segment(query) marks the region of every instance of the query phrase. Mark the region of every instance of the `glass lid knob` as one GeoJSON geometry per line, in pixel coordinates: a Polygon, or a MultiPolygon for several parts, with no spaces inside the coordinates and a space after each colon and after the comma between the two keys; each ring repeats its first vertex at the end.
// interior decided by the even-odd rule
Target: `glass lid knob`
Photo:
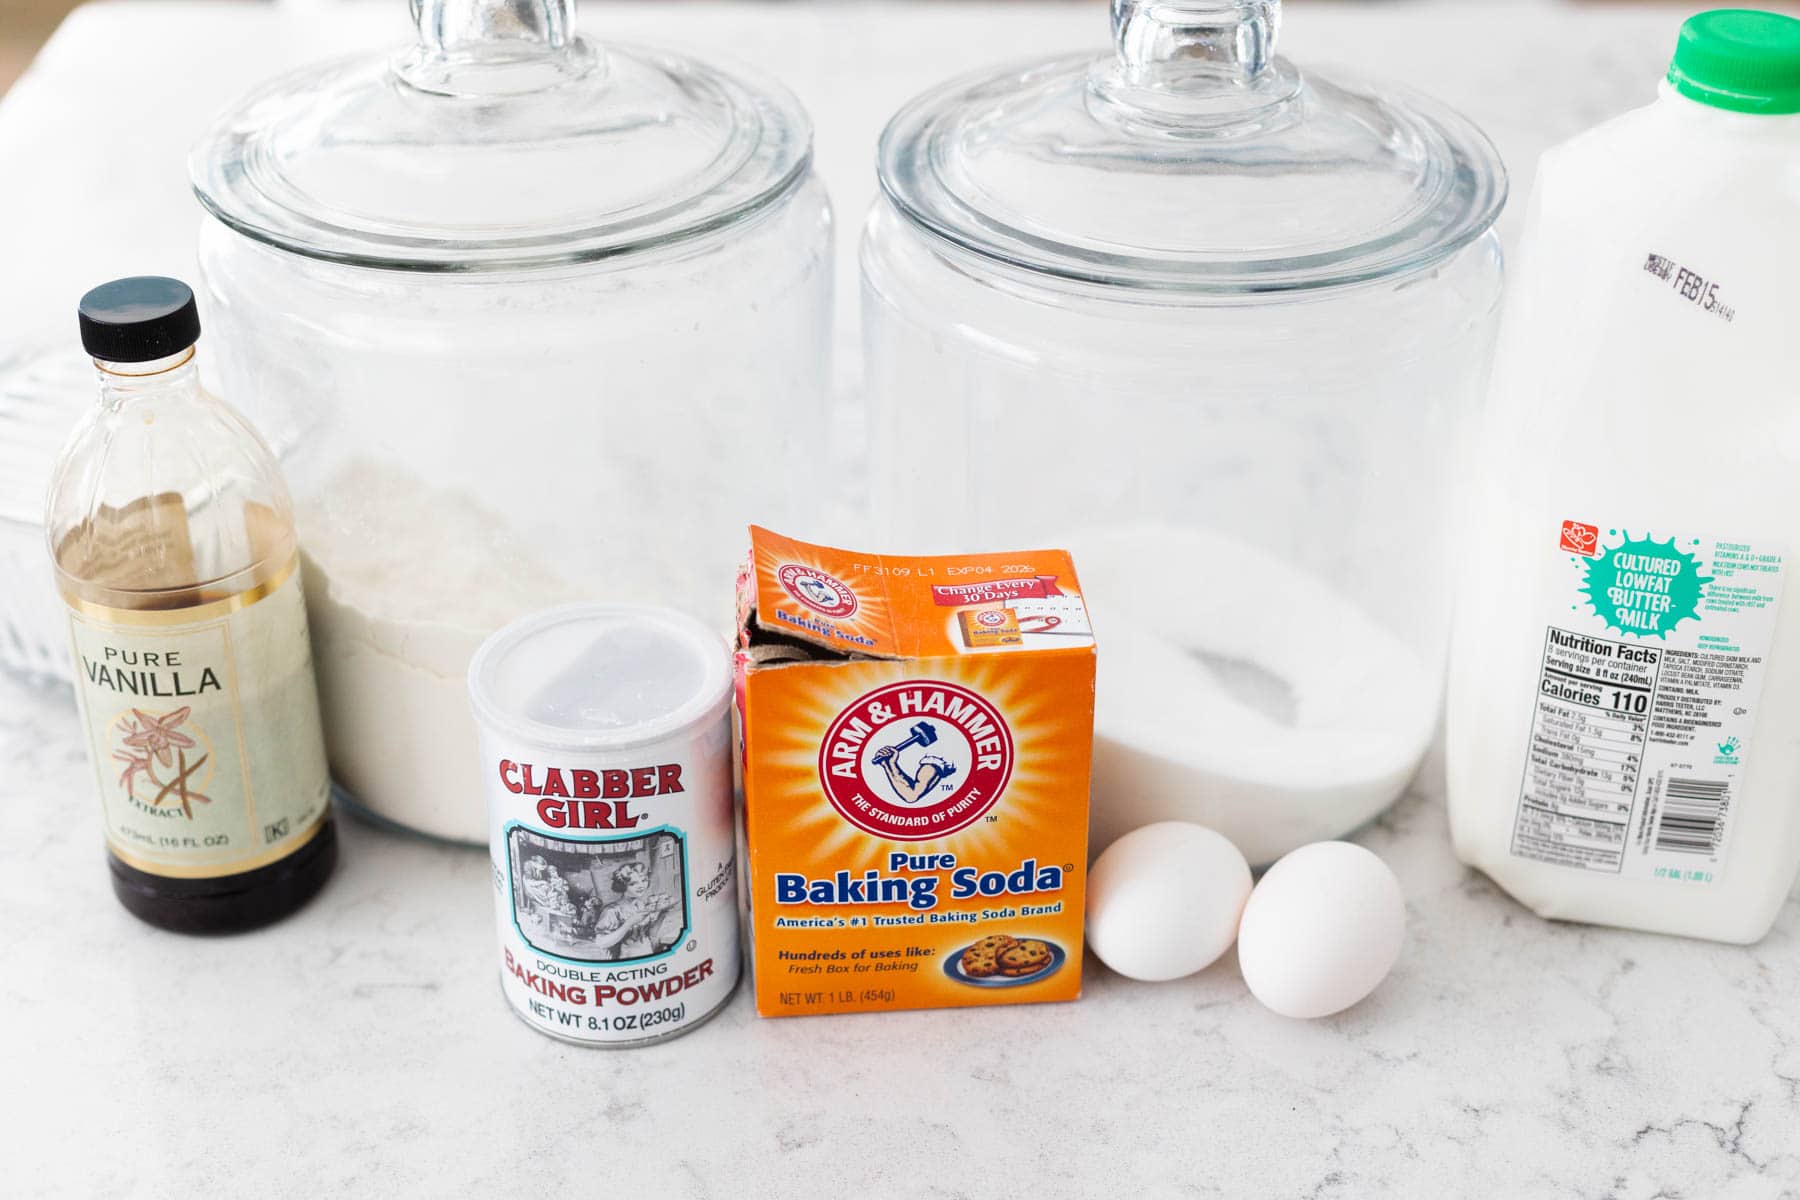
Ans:
{"type": "Polygon", "coordinates": [[[418,35],[416,44],[397,56],[392,64],[395,75],[403,82],[423,92],[451,96],[508,96],[538,91],[591,75],[603,62],[599,52],[574,33],[575,0],[409,0],[418,35]]]}
{"type": "Polygon", "coordinates": [[[1097,66],[1091,83],[1101,108],[1097,115],[1185,136],[1209,137],[1250,124],[1261,130],[1279,122],[1302,88],[1299,72],[1273,54],[1281,17],[1281,0],[1111,0],[1111,18],[1115,55],[1097,66]]]}

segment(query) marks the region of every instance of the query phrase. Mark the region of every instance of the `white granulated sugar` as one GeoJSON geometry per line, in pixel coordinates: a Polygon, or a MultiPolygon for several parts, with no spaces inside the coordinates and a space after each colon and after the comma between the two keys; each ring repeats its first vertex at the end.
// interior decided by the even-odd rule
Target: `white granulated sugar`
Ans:
{"type": "Polygon", "coordinates": [[[1071,550],[1098,631],[1098,663],[1091,843],[1098,850],[1137,826],[1167,819],[1203,824],[1229,837],[1253,864],[1270,862],[1300,844],[1341,836],[1379,813],[1403,791],[1427,752],[1436,731],[1441,683],[1416,646],[1383,627],[1324,579],[1251,545],[1198,530],[1149,527],[1104,531],[1073,539],[1071,550]],[[1230,681],[1231,668],[1280,683],[1288,712],[1271,712],[1230,681]]]}

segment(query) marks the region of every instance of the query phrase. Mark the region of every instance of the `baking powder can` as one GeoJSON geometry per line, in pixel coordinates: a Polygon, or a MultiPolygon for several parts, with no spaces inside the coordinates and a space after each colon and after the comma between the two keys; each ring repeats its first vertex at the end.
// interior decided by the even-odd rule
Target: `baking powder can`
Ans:
{"type": "Polygon", "coordinates": [[[740,974],[740,956],[732,796],[729,656],[722,639],[694,618],[665,609],[578,603],[525,617],[490,637],[471,660],[469,679],[486,794],[503,994],[520,1018],[546,1034],[583,1045],[630,1047],[678,1035],[704,1021],[726,1003],[740,974]]]}

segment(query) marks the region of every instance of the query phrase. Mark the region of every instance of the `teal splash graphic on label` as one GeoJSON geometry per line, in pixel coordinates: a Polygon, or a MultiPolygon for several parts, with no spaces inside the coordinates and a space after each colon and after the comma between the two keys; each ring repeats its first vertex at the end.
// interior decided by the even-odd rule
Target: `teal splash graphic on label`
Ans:
{"type": "Polygon", "coordinates": [[[1676,548],[1673,537],[1663,542],[1631,538],[1627,532],[1622,543],[1583,563],[1586,584],[1582,589],[1596,614],[1612,629],[1631,636],[1663,638],[1683,620],[1697,619],[1703,587],[1713,579],[1700,574],[1700,562],[1694,555],[1676,548]]]}

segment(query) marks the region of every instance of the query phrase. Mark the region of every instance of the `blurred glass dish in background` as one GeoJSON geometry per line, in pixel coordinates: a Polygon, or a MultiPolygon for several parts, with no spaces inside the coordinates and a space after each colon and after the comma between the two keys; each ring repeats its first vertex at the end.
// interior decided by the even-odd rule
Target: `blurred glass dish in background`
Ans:
{"type": "Polygon", "coordinates": [[[78,419],[93,405],[94,367],[79,350],[37,348],[0,361],[0,668],[41,683],[68,682],[70,669],[67,616],[57,590],[44,532],[44,506],[52,468],[78,419]]]}

